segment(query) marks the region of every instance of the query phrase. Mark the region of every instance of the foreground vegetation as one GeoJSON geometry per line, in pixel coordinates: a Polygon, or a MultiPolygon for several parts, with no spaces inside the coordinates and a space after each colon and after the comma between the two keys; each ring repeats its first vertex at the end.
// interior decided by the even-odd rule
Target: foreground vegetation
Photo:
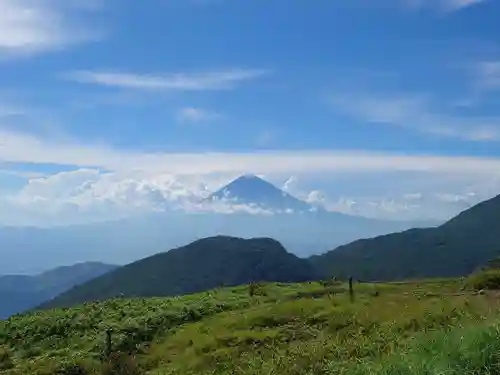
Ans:
{"type": "Polygon", "coordinates": [[[435,280],[431,281],[382,284],[355,284],[354,298],[350,298],[347,285],[342,283],[266,284],[223,289],[178,298],[116,299],[69,309],[59,309],[15,317],[0,323],[0,374],[10,375],[91,374],[142,375],[205,374],[288,374],[292,375],[341,374],[351,375],[386,374],[491,374],[500,372],[500,320],[498,314],[500,299],[495,291],[473,291],[470,283],[457,280],[435,280]],[[106,331],[111,331],[111,353],[107,353],[106,331]]]}

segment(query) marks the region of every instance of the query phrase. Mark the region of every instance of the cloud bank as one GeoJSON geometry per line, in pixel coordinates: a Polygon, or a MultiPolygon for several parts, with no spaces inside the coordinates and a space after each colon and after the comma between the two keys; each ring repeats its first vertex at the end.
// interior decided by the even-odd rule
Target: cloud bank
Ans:
{"type": "Polygon", "coordinates": [[[62,143],[52,140],[48,140],[21,133],[0,130],[0,162],[46,164],[99,168],[114,171],[145,171],[178,174],[241,173],[254,173],[335,172],[425,171],[430,172],[480,174],[496,173],[500,168],[500,159],[462,156],[408,155],[384,152],[315,150],[299,150],[295,151],[283,150],[241,153],[236,152],[146,153],[134,150],[122,150],[106,146],[74,143],[62,143]]]}
{"type": "MultiPolygon", "coordinates": [[[[215,202],[204,202],[205,198],[238,176],[230,173],[220,174],[188,175],[144,172],[106,172],[95,169],[82,168],[43,176],[26,176],[26,184],[18,191],[0,196],[0,224],[40,225],[65,224],[114,219],[157,212],[185,212],[189,213],[214,212],[229,214],[237,212],[270,215],[275,213],[254,205],[245,205],[223,199],[215,202]]],[[[313,205],[322,207],[330,211],[376,218],[400,220],[445,220],[474,204],[498,194],[500,190],[500,173],[480,175],[444,174],[432,172],[421,172],[417,176],[400,172],[385,172],[375,177],[364,174],[347,175],[342,178],[335,174],[326,178],[324,174],[295,174],[291,176],[269,174],[262,176],[291,194],[313,205]]]]}

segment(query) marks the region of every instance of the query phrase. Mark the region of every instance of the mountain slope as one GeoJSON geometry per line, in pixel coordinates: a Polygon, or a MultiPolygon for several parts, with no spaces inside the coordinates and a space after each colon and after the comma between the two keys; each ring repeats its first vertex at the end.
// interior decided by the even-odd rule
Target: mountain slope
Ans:
{"type": "Polygon", "coordinates": [[[118,296],[134,297],[163,296],[181,295],[210,289],[223,285],[231,286],[258,281],[297,282],[309,280],[315,277],[313,269],[309,263],[287,252],[279,242],[268,238],[247,239],[219,236],[196,241],[188,245],[149,257],[127,265],[82,285],[78,286],[42,305],[41,308],[69,306],[92,300],[101,300],[118,296]]]}
{"type": "Polygon", "coordinates": [[[343,276],[351,276],[365,280],[391,280],[411,278],[457,276],[466,275],[500,254],[500,195],[468,209],[446,223],[436,228],[415,229],[364,240],[359,240],[337,248],[325,254],[310,258],[311,263],[324,274],[343,276]]]}
{"type": "Polygon", "coordinates": [[[288,210],[294,212],[301,212],[310,211],[315,208],[311,205],[298,199],[278,188],[266,181],[254,175],[245,175],[238,178],[209,196],[208,201],[212,201],[229,200],[235,203],[240,204],[254,205],[261,208],[272,210],[285,212],[288,210]]]}
{"type": "Polygon", "coordinates": [[[86,282],[94,278],[102,275],[115,269],[116,266],[95,262],[89,262],[85,263],[81,263],[71,266],[60,267],[35,276],[21,275],[12,275],[0,276],[0,319],[4,319],[12,315],[26,310],[36,306],[45,301],[52,298],[76,285],[86,282]]]}
{"type": "Polygon", "coordinates": [[[336,374],[351,375],[413,374],[418,375],[498,374],[498,355],[500,348],[498,337],[498,312],[500,301],[492,291],[482,296],[467,290],[457,293],[463,284],[458,280],[440,281],[393,284],[355,284],[355,299],[350,301],[347,284],[339,283],[326,287],[318,283],[289,284],[269,283],[258,285],[258,294],[250,297],[248,286],[218,289],[205,293],[173,298],[118,299],[86,304],[69,309],[58,309],[17,316],[0,323],[0,375],[104,374],[247,375],[271,374],[276,375],[336,374]],[[116,353],[106,359],[106,331],[112,327],[111,350],[116,353]],[[422,350],[431,344],[432,350],[422,350]]]}

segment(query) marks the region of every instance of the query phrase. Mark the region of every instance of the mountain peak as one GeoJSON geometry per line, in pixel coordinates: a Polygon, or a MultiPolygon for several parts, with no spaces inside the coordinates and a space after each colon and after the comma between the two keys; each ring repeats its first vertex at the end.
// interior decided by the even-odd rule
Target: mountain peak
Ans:
{"type": "Polygon", "coordinates": [[[262,180],[263,182],[263,179],[254,174],[248,173],[250,174],[245,174],[237,178],[236,180],[262,180]]]}
{"type": "Polygon", "coordinates": [[[279,189],[275,187],[270,183],[262,178],[257,176],[258,175],[250,174],[244,174],[234,180],[227,185],[226,186],[226,187],[231,186],[245,184],[254,184],[252,185],[258,184],[272,185],[275,189],[279,189]]]}
{"type": "Polygon", "coordinates": [[[271,183],[253,174],[246,174],[237,178],[211,195],[208,199],[212,201],[228,200],[234,203],[251,205],[266,209],[285,212],[289,211],[296,212],[310,211],[313,207],[305,202],[289,194],[275,186],[271,183]]]}

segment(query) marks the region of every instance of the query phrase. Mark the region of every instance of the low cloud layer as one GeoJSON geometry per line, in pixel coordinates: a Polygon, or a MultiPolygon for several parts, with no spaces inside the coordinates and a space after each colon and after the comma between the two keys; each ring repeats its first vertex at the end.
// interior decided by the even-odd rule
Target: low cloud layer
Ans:
{"type": "Polygon", "coordinates": [[[104,169],[114,171],[136,171],[162,173],[196,175],[214,173],[230,173],[234,174],[255,173],[295,173],[328,172],[346,173],[400,171],[475,174],[497,173],[500,168],[500,158],[462,157],[426,155],[406,155],[386,152],[364,151],[300,150],[293,151],[283,150],[244,153],[240,152],[148,153],[131,150],[120,150],[108,146],[85,144],[47,140],[20,133],[0,130],[0,162],[19,163],[46,164],[104,169]]]}
{"type": "MultiPolygon", "coordinates": [[[[237,174],[175,175],[162,173],[128,172],[105,172],[95,169],[77,169],[72,171],[57,173],[41,177],[26,178],[26,185],[13,193],[0,196],[0,223],[15,225],[39,225],[66,224],[115,219],[161,211],[200,212],[216,212],[226,214],[237,212],[246,212],[254,214],[274,214],[256,205],[243,205],[229,201],[206,203],[203,199],[235,178],[237,174]]],[[[310,174],[298,174],[291,176],[268,174],[263,176],[277,186],[305,201],[332,211],[369,217],[402,220],[445,220],[476,203],[500,193],[500,175],[464,175],[423,172],[414,176],[399,172],[384,173],[377,178],[363,174],[354,174],[340,179],[334,175],[326,179],[324,175],[310,174]]]]}

